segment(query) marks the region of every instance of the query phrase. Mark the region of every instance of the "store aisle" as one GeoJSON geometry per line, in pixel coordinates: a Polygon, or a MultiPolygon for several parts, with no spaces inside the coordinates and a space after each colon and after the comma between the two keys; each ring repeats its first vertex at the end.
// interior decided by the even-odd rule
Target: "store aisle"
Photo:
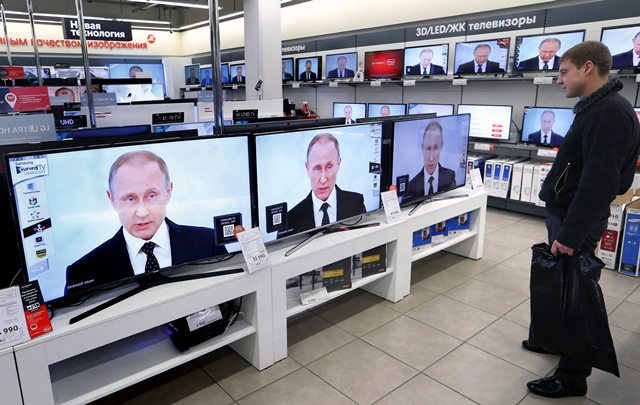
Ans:
{"type": "Polygon", "coordinates": [[[257,371],[230,349],[223,349],[98,401],[103,404],[234,404],[332,404],[528,404],[638,404],[640,394],[640,280],[605,270],[601,279],[622,376],[620,380],[597,370],[590,376],[588,397],[551,401],[528,394],[525,382],[550,374],[558,360],[556,356],[531,353],[521,348],[520,342],[527,337],[529,318],[529,275],[530,245],[546,239],[544,221],[539,218],[490,209],[487,218],[484,259],[473,261],[443,252],[413,265],[411,294],[396,305],[359,290],[289,321],[289,357],[262,372],[257,371]]]}

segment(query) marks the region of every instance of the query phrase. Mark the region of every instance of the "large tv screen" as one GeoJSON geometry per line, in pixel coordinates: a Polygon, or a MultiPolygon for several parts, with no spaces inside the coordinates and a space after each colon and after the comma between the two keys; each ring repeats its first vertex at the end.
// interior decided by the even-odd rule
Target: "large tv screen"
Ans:
{"type": "Polygon", "coordinates": [[[345,118],[345,124],[355,124],[357,119],[364,118],[366,117],[366,103],[354,103],[334,102],[333,107],[333,118],[345,118]]]}
{"type": "Polygon", "coordinates": [[[185,85],[200,85],[200,64],[192,64],[184,66],[185,85]]]}
{"type": "Polygon", "coordinates": [[[509,140],[512,115],[512,106],[478,105],[470,105],[458,104],[458,114],[471,114],[470,137],[475,138],[480,138],[498,140],[509,140]]]}
{"type": "Polygon", "coordinates": [[[640,24],[615,27],[603,27],[601,34],[601,42],[605,44],[609,49],[612,55],[612,69],[634,68],[639,66],[640,62],[640,24]]]}
{"type": "Polygon", "coordinates": [[[514,61],[513,72],[558,71],[559,67],[559,61],[564,52],[574,46],[584,41],[585,30],[568,32],[539,34],[541,35],[517,36],[515,42],[514,61]]]}
{"type": "Polygon", "coordinates": [[[224,138],[195,138],[188,140],[139,144],[135,145],[42,151],[6,156],[23,264],[28,280],[38,280],[46,301],[82,293],[154,270],[240,250],[231,231],[224,226],[215,227],[214,223],[222,224],[218,218],[239,217],[246,228],[252,225],[249,166],[248,138],[243,136],[224,138]],[[155,243],[156,266],[148,266],[146,255],[140,250],[148,240],[155,243]]]}
{"type": "Polygon", "coordinates": [[[480,74],[492,74],[505,73],[507,69],[510,43],[511,39],[507,37],[489,40],[456,43],[455,50],[454,73],[459,75],[480,74]]]}
{"type": "Polygon", "coordinates": [[[380,208],[381,123],[373,123],[347,126],[332,127],[255,136],[259,226],[265,241],[271,241],[342,221],[380,208]]]}
{"type": "Polygon", "coordinates": [[[109,64],[110,74],[111,78],[136,78],[136,74],[140,72],[150,74],[152,79],[152,83],[157,84],[161,84],[163,87],[163,94],[166,94],[164,65],[162,63],[156,64],[128,64],[109,64]]]}
{"type": "Polygon", "coordinates": [[[393,132],[392,184],[396,185],[401,204],[419,200],[463,186],[466,180],[466,165],[470,124],[470,114],[464,114],[443,117],[401,120],[395,122],[393,132]]]}
{"type": "Polygon", "coordinates": [[[404,73],[404,68],[403,64],[404,56],[404,49],[395,49],[397,50],[373,51],[365,52],[365,60],[364,69],[365,79],[398,79],[402,77],[404,73]]]}
{"type": "Polygon", "coordinates": [[[434,113],[438,116],[442,116],[453,115],[454,111],[454,104],[439,104],[417,103],[408,103],[408,115],[414,115],[434,113]]]}
{"type": "Polygon", "coordinates": [[[230,67],[230,72],[231,78],[230,80],[231,84],[246,84],[246,68],[245,64],[231,64],[230,67]]]}
{"type": "Polygon", "coordinates": [[[204,67],[201,66],[200,71],[200,84],[203,86],[212,86],[213,82],[212,75],[212,66],[204,67]]]}
{"type": "Polygon", "coordinates": [[[356,52],[352,52],[350,53],[332,54],[326,56],[326,78],[353,78],[358,67],[358,56],[356,52]]]}
{"type": "Polygon", "coordinates": [[[446,75],[448,67],[448,56],[449,44],[439,44],[419,47],[405,48],[404,59],[405,71],[405,75],[418,75],[422,76],[437,75],[446,75]]]}
{"type": "Polygon", "coordinates": [[[575,117],[573,109],[569,108],[543,107],[530,107],[526,106],[524,112],[521,141],[544,146],[555,147],[560,146],[575,117]]]}
{"type": "Polygon", "coordinates": [[[314,81],[322,79],[322,57],[318,56],[314,56],[312,57],[296,58],[296,76],[297,80],[302,81],[314,81]]]}
{"type": "Polygon", "coordinates": [[[393,116],[401,116],[406,114],[406,104],[380,103],[368,103],[367,108],[367,117],[374,118],[378,117],[393,116]]]}

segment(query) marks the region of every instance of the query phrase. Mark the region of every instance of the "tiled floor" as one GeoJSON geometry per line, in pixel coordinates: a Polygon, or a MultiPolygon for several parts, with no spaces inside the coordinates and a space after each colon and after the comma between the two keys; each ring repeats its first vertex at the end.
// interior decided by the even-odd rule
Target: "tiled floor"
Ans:
{"type": "Polygon", "coordinates": [[[529,319],[529,282],[530,246],[547,238],[543,219],[490,209],[488,213],[484,259],[473,261],[443,252],[413,264],[411,294],[398,303],[388,302],[368,293],[358,290],[291,320],[288,329],[289,357],[260,373],[231,350],[223,349],[98,401],[105,404],[276,404],[474,404],[640,404],[640,280],[604,270],[600,283],[604,292],[620,366],[621,378],[595,370],[590,378],[588,397],[551,401],[528,394],[525,383],[548,374],[554,369],[558,357],[532,353],[522,349],[520,343],[527,335],[529,319]]]}

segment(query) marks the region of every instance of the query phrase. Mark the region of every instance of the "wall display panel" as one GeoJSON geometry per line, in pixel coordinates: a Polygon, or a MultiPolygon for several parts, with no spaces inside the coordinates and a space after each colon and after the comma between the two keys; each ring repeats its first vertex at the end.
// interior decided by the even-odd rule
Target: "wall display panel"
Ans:
{"type": "Polygon", "coordinates": [[[326,56],[326,76],[328,79],[333,78],[353,78],[358,69],[358,55],[355,51],[350,53],[332,54],[326,56]]]}
{"type": "Polygon", "coordinates": [[[511,39],[507,38],[490,39],[481,41],[465,42],[456,43],[455,49],[454,70],[454,74],[488,74],[505,73],[507,69],[509,50],[511,39]]]}
{"type": "Polygon", "coordinates": [[[540,35],[517,36],[515,42],[514,60],[513,71],[517,72],[556,71],[559,69],[559,61],[564,52],[574,46],[584,41],[585,30],[579,31],[556,33],[548,33],[540,35]]]}
{"type": "Polygon", "coordinates": [[[184,75],[185,79],[185,85],[200,85],[200,64],[193,64],[191,65],[187,65],[184,67],[185,73],[184,75]]]}
{"type": "Polygon", "coordinates": [[[296,58],[296,76],[297,80],[302,81],[311,81],[320,80],[322,77],[322,57],[318,56],[312,56],[314,57],[296,58]]]}
{"type": "Polygon", "coordinates": [[[397,49],[395,50],[375,51],[365,52],[364,74],[366,79],[400,79],[404,73],[404,49],[397,49]]]}
{"type": "Polygon", "coordinates": [[[521,141],[546,146],[555,147],[560,146],[572,123],[575,117],[573,109],[569,108],[541,107],[525,107],[524,111],[521,141]]]}
{"type": "Polygon", "coordinates": [[[612,69],[636,68],[640,66],[640,24],[634,25],[615,27],[604,27],[601,32],[601,42],[605,44],[609,49],[612,55],[612,69]]]}
{"type": "Polygon", "coordinates": [[[448,67],[448,58],[449,44],[439,44],[419,47],[405,48],[404,59],[405,71],[405,75],[419,75],[423,76],[430,75],[443,75],[447,73],[448,67]]]}
{"type": "Polygon", "coordinates": [[[457,114],[471,114],[470,131],[469,137],[473,138],[481,138],[502,141],[509,140],[512,115],[512,106],[477,105],[459,104],[457,114]]]}
{"type": "Polygon", "coordinates": [[[231,77],[230,82],[232,84],[246,84],[246,68],[245,64],[230,64],[230,73],[231,77]]]}

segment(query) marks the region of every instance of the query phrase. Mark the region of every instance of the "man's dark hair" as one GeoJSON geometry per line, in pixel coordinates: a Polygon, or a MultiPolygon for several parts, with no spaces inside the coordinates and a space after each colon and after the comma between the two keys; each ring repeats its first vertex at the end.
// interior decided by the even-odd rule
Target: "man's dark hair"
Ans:
{"type": "Polygon", "coordinates": [[[164,176],[166,185],[170,184],[170,178],[168,168],[166,162],[160,157],[154,153],[149,151],[142,150],[140,151],[134,151],[126,153],[116,159],[110,168],[108,180],[109,190],[113,190],[112,183],[114,177],[120,167],[132,161],[141,160],[145,160],[149,162],[155,162],[164,176]]]}
{"type": "Polygon", "coordinates": [[[633,38],[633,40],[637,39],[640,35],[640,31],[639,30],[633,38]]]}
{"type": "Polygon", "coordinates": [[[598,41],[585,41],[585,42],[575,45],[564,53],[560,59],[560,63],[568,60],[579,68],[583,67],[587,61],[591,61],[597,68],[599,76],[603,77],[608,75],[612,64],[612,59],[610,51],[605,45],[598,41]]]}
{"type": "Polygon", "coordinates": [[[343,61],[344,59],[346,63],[347,59],[346,56],[342,55],[341,55],[337,58],[336,62],[340,61],[342,59],[343,61]]]}
{"type": "Polygon", "coordinates": [[[549,42],[555,42],[558,44],[558,48],[561,48],[561,41],[559,38],[553,37],[548,37],[550,38],[546,38],[541,41],[538,47],[539,49],[544,43],[549,42]]]}
{"type": "Polygon", "coordinates": [[[424,145],[424,136],[425,138],[427,132],[431,129],[435,129],[439,131],[440,135],[441,145],[443,144],[443,129],[441,125],[438,121],[431,121],[426,127],[423,134],[423,142],[422,142],[424,145]]]}
{"type": "Polygon", "coordinates": [[[307,153],[307,162],[308,160],[308,156],[311,150],[314,145],[320,142],[333,142],[335,146],[337,153],[337,158],[340,159],[340,152],[339,143],[337,139],[333,135],[329,133],[322,133],[314,136],[310,142],[308,146],[307,153]]]}
{"type": "Polygon", "coordinates": [[[491,46],[485,43],[480,43],[482,44],[478,44],[474,49],[473,53],[475,54],[476,51],[481,48],[488,48],[491,52],[491,46]]]}

